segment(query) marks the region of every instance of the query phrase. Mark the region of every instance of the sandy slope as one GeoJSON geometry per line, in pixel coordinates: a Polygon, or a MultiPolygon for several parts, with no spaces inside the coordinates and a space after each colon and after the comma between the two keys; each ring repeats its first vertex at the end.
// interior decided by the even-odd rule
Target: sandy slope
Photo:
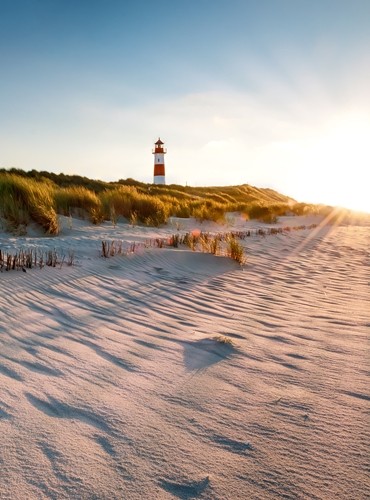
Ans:
{"type": "MultiPolygon", "coordinates": [[[[249,261],[243,269],[230,259],[178,249],[148,249],[137,254],[106,259],[99,258],[100,240],[114,238],[132,242],[173,233],[175,227],[156,229],[130,228],[126,225],[93,227],[74,220],[72,230],[66,224],[59,238],[0,238],[0,248],[33,247],[73,249],[76,255],[76,266],[0,274],[0,499],[158,499],[177,498],[240,499],[306,498],[315,499],[364,499],[369,497],[369,292],[369,226],[319,228],[244,240],[249,261]],[[214,341],[217,335],[227,336],[233,344],[214,341]]],[[[247,227],[236,217],[229,223],[238,229],[247,227]]],[[[194,227],[194,221],[182,222],[181,232],[194,227]]],[[[295,218],[281,220],[280,225],[298,225],[295,218]]]]}

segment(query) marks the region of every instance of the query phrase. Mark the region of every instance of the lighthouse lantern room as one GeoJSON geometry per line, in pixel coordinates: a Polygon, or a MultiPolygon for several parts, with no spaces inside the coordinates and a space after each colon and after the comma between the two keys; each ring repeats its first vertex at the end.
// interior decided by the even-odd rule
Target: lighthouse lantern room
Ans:
{"type": "Polygon", "coordinates": [[[164,156],[167,151],[163,147],[163,143],[159,137],[155,144],[155,148],[152,152],[154,155],[154,179],[153,184],[160,184],[165,185],[165,171],[164,156]]]}

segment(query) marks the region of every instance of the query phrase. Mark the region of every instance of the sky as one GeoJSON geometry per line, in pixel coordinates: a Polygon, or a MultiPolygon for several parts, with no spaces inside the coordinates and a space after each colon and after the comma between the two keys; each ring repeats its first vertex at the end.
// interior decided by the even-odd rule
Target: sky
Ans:
{"type": "Polygon", "coordinates": [[[166,182],[194,186],[250,185],[272,188],[299,201],[342,206],[370,212],[370,0],[25,0],[0,0],[0,167],[42,170],[113,181],[130,177],[145,182],[153,182],[153,146],[159,136],[165,143],[166,182]]]}

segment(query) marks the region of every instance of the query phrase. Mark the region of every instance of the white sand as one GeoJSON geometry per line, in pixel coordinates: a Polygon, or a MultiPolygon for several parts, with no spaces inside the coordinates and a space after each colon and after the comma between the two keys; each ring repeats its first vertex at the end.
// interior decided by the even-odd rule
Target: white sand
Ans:
{"type": "MultiPolygon", "coordinates": [[[[64,218],[64,230],[55,238],[0,236],[1,250],[38,247],[75,252],[75,266],[4,272],[0,274],[0,499],[148,499],[193,498],[216,499],[369,499],[369,325],[369,226],[337,227],[328,226],[265,237],[250,237],[243,241],[249,259],[243,269],[230,259],[178,249],[147,249],[135,254],[104,259],[99,256],[101,240],[139,241],[176,232],[174,225],[155,229],[106,224],[98,228],[74,219],[72,230],[64,218]],[[234,344],[222,344],[213,339],[220,334],[229,337],[234,344]]],[[[228,221],[233,227],[244,230],[257,224],[234,217],[228,221]]],[[[282,218],[280,225],[311,224],[314,219],[282,218]]],[[[196,222],[181,221],[180,233],[197,227],[196,222]]],[[[197,225],[201,230],[228,231],[213,224],[197,225]]]]}

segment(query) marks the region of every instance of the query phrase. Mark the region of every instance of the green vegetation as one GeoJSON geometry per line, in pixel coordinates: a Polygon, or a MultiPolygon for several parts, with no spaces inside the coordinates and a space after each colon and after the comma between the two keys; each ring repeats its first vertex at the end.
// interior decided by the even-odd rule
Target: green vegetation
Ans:
{"type": "Polygon", "coordinates": [[[225,214],[229,212],[241,212],[246,219],[258,219],[264,222],[273,223],[279,216],[289,212],[298,215],[319,212],[318,206],[299,203],[270,189],[262,189],[247,185],[219,187],[195,187],[175,185],[155,185],[142,183],[131,179],[122,180],[112,183],[89,179],[81,176],[32,171],[13,169],[0,169],[0,216],[7,222],[7,229],[20,232],[32,221],[37,222],[48,234],[57,234],[59,229],[58,222],[58,214],[88,218],[92,223],[97,224],[109,219],[115,225],[119,217],[123,217],[134,225],[138,223],[155,226],[165,223],[170,216],[181,217],[194,217],[201,221],[208,220],[225,222],[225,214]]]}

